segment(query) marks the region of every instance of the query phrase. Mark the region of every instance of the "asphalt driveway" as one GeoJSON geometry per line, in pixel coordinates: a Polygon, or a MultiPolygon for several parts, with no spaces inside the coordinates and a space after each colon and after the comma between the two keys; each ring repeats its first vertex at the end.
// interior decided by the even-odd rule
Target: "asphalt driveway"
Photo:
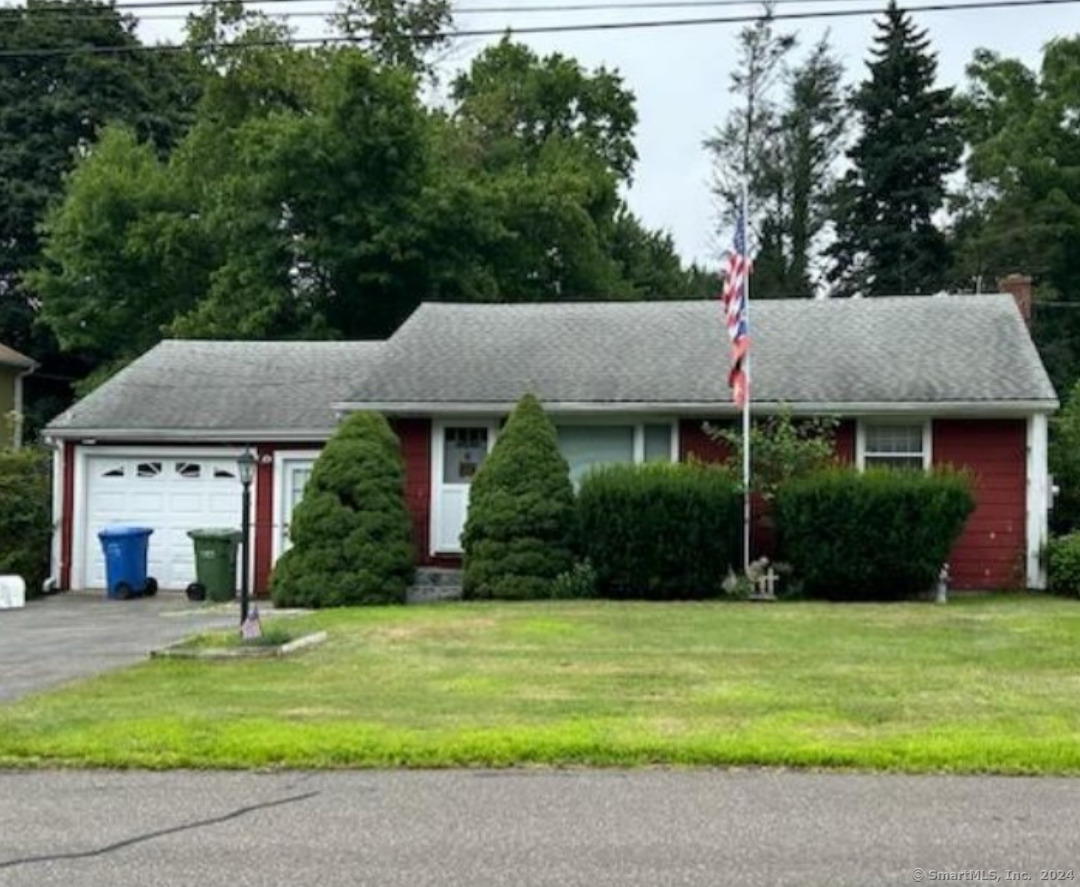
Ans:
{"type": "Polygon", "coordinates": [[[198,631],[228,626],[239,621],[235,605],[193,604],[182,594],[164,592],[153,598],[118,601],[107,600],[102,593],[69,592],[31,601],[21,610],[0,610],[0,701],[5,701],[146,659],[150,651],[198,631]]]}

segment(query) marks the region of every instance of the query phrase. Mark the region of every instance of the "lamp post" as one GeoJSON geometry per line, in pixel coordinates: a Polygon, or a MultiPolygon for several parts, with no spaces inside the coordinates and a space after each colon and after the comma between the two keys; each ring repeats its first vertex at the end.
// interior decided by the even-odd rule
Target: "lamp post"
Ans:
{"type": "Polygon", "coordinates": [[[254,475],[256,463],[256,458],[248,446],[237,459],[239,477],[243,488],[242,501],[241,544],[241,610],[240,614],[241,626],[247,621],[249,610],[249,556],[250,534],[250,490],[254,475]]]}

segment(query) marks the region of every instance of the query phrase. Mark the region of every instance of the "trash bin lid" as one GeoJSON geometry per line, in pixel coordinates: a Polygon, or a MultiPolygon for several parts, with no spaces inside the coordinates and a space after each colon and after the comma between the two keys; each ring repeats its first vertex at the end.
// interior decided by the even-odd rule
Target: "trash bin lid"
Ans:
{"type": "Polygon", "coordinates": [[[241,531],[230,528],[199,528],[188,531],[188,535],[192,540],[205,539],[213,540],[220,539],[234,541],[239,541],[242,535],[241,531]]]}
{"type": "Polygon", "coordinates": [[[154,532],[152,528],[134,526],[118,525],[108,526],[99,531],[98,535],[100,539],[111,538],[118,538],[149,535],[154,532]]]}

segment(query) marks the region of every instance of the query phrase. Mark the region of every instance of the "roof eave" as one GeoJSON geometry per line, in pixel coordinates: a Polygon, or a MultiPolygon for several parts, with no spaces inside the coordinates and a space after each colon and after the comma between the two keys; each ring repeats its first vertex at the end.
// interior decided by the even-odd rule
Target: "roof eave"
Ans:
{"type": "Polygon", "coordinates": [[[99,443],[118,441],[133,442],[157,442],[201,444],[208,442],[217,443],[258,442],[292,443],[297,442],[324,442],[333,434],[334,428],[318,429],[209,429],[189,428],[185,429],[169,428],[130,429],[114,428],[58,428],[49,426],[44,429],[45,438],[56,440],[74,440],[99,443]]]}
{"type": "MultiPolygon", "coordinates": [[[[1056,398],[1030,400],[976,401],[847,402],[833,401],[800,402],[758,401],[751,404],[754,411],[765,413],[787,411],[795,415],[839,415],[856,417],[866,415],[928,415],[956,417],[1019,417],[1056,411],[1060,405],[1056,398]]],[[[730,401],[655,402],[621,401],[545,401],[544,407],[549,413],[572,414],[652,414],[711,417],[739,414],[740,410],[730,401]]],[[[368,409],[389,415],[410,416],[487,416],[504,415],[514,408],[516,402],[466,401],[444,402],[397,401],[375,402],[351,401],[332,404],[336,415],[368,409]]]]}

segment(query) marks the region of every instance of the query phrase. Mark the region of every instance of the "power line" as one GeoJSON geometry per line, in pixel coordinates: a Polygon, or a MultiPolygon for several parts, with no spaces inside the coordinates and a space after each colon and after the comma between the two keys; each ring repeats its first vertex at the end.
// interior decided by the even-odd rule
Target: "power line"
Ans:
{"type": "MultiPolygon", "coordinates": [[[[415,40],[428,41],[501,36],[508,32],[516,36],[528,35],[622,31],[687,27],[702,27],[732,24],[746,24],[761,20],[762,16],[758,14],[684,19],[660,19],[625,22],[601,22],[553,25],[467,29],[438,32],[415,40]]],[[[126,46],[105,45],[74,47],[48,47],[10,50],[0,50],[0,58],[46,57],[79,54],[111,54],[129,52],[172,52],[203,48],[219,51],[235,49],[269,48],[281,46],[323,46],[361,42],[359,38],[341,35],[329,35],[321,38],[291,38],[283,40],[259,40],[197,45],[157,44],[153,45],[137,44],[126,46]]],[[[947,2],[906,7],[904,11],[909,14],[1052,6],[1075,4],[1080,0],[978,0],[978,2],[960,3],[947,2]]],[[[881,7],[865,7],[857,9],[836,9],[799,12],[772,13],[771,21],[795,21],[881,15],[881,7]]],[[[161,0],[167,3],[175,0],[161,0]]]]}

